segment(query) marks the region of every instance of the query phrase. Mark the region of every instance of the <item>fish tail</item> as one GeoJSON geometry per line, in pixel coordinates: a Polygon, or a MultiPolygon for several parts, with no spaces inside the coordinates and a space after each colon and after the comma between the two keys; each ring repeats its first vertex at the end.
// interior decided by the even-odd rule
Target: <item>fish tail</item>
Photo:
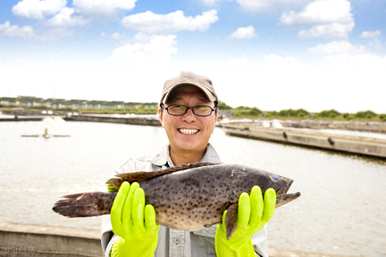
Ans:
{"type": "Polygon", "coordinates": [[[54,211],[64,216],[71,217],[84,217],[97,216],[106,214],[110,213],[111,206],[115,197],[116,193],[92,192],[82,193],[67,195],[63,196],[61,199],[54,204],[53,211],[54,211]]]}

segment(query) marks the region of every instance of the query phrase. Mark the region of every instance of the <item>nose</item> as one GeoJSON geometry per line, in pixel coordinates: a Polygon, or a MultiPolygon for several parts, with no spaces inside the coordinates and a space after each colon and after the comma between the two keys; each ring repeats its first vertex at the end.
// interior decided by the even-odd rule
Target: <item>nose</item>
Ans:
{"type": "Polygon", "coordinates": [[[196,117],[191,108],[189,108],[185,114],[183,116],[183,120],[186,122],[190,123],[195,121],[196,119],[196,117]]]}

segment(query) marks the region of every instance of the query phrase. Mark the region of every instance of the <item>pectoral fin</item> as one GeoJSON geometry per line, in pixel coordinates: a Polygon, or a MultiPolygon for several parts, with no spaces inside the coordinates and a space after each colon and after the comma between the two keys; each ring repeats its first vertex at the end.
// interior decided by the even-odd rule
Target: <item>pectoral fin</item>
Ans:
{"type": "Polygon", "coordinates": [[[228,240],[235,230],[237,226],[238,205],[237,203],[233,203],[235,204],[231,204],[227,209],[226,220],[226,230],[227,238],[228,240]]]}

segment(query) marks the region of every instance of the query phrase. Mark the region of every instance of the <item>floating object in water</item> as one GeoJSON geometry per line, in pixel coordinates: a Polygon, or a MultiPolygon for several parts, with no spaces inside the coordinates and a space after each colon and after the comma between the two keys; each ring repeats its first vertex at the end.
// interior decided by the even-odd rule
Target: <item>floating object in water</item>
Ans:
{"type": "Polygon", "coordinates": [[[70,137],[70,135],[62,134],[49,134],[48,132],[48,128],[45,128],[43,134],[24,134],[20,136],[23,137],[33,137],[35,138],[42,137],[46,139],[48,139],[52,137],[70,137]]]}

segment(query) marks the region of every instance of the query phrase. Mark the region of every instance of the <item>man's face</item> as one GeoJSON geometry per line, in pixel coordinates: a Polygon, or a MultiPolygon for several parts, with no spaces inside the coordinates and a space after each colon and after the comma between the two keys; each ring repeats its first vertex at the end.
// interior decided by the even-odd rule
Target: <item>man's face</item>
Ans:
{"type": "MultiPolygon", "coordinates": [[[[179,116],[175,116],[168,114],[166,110],[164,109],[160,111],[160,121],[165,130],[169,140],[170,145],[173,151],[204,151],[207,145],[214,128],[217,116],[217,112],[212,112],[211,116],[205,117],[196,116],[190,108],[185,115],[179,116]]],[[[208,105],[214,108],[214,103],[209,101],[206,96],[205,93],[195,86],[184,85],[176,88],[173,91],[166,106],[174,104],[184,105],[192,107],[198,105],[208,105]]]]}

